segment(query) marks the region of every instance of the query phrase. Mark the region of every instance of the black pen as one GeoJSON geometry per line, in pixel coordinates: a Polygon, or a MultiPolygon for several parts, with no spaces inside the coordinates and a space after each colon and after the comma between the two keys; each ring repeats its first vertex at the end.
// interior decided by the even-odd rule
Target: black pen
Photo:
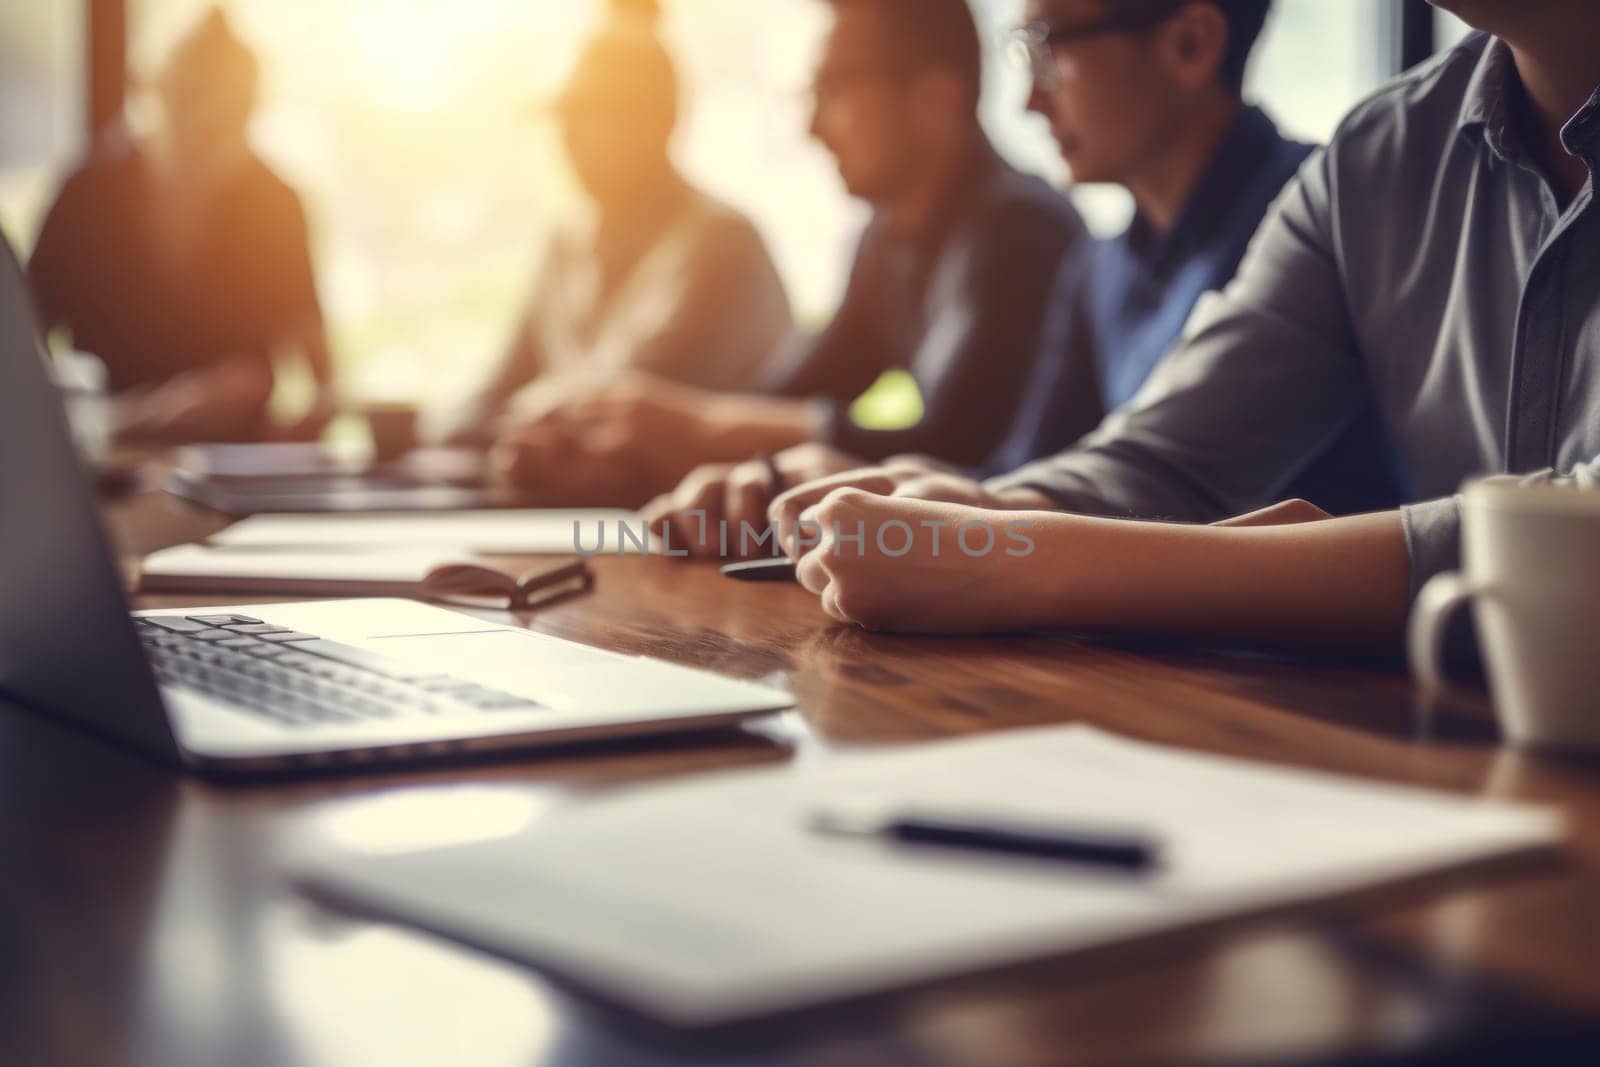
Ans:
{"type": "Polygon", "coordinates": [[[785,558],[774,558],[727,564],[721,570],[722,575],[736,580],[748,582],[785,582],[792,583],[797,580],[797,564],[792,560],[785,558]]]}
{"type": "Polygon", "coordinates": [[[823,811],[812,816],[811,827],[818,832],[848,836],[873,837],[904,843],[1046,859],[1105,867],[1138,874],[1152,869],[1159,860],[1159,846],[1149,837],[1129,832],[1008,825],[992,819],[979,820],[912,814],[862,817],[840,812],[823,811]]]}

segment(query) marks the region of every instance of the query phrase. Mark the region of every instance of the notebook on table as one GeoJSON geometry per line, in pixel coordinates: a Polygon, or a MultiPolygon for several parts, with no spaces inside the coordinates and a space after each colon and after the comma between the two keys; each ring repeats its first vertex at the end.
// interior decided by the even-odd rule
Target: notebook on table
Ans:
{"type": "Polygon", "coordinates": [[[314,553],[235,550],[199,545],[184,545],[153,553],[141,565],[138,588],[144,594],[254,594],[284,597],[406,597],[445,603],[502,607],[522,611],[592,589],[594,575],[581,557],[549,559],[532,568],[519,568],[464,552],[450,553],[425,549],[348,550],[314,553]]]}
{"type": "Polygon", "coordinates": [[[210,538],[210,544],[236,549],[291,549],[311,550],[344,549],[355,544],[369,548],[414,548],[423,546],[488,555],[571,555],[583,552],[639,554],[634,542],[644,541],[644,524],[634,513],[622,510],[507,509],[462,511],[453,513],[409,512],[357,515],[263,515],[242,520],[210,538]]]}

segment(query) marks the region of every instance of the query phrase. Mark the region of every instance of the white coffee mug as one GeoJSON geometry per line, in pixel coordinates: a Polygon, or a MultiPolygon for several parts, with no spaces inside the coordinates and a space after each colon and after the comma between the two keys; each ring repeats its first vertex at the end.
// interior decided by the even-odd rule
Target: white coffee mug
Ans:
{"type": "Polygon", "coordinates": [[[1514,745],[1536,748],[1600,747],[1600,493],[1499,478],[1469,484],[1462,497],[1462,572],[1437,575],[1421,590],[1410,621],[1409,648],[1413,672],[1425,687],[1435,692],[1447,686],[1440,659],[1441,635],[1450,616],[1462,603],[1470,601],[1502,733],[1514,745]]]}

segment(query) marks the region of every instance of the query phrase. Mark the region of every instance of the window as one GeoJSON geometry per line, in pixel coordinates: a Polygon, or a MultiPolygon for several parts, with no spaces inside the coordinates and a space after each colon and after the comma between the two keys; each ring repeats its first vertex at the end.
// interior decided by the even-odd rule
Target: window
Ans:
{"type": "Polygon", "coordinates": [[[82,4],[44,3],[8,3],[0,7],[0,225],[18,250],[25,253],[35,236],[61,172],[80,153],[87,84],[82,57],[85,51],[82,4]]]}
{"type": "Polygon", "coordinates": [[[1453,46],[1473,32],[1472,28],[1455,16],[1441,10],[1435,10],[1435,30],[1438,47],[1442,50],[1453,46]]]}
{"type": "Polygon", "coordinates": [[[1383,51],[1376,46],[1381,35],[1383,20],[1390,16],[1391,0],[1278,0],[1253,62],[1249,90],[1253,99],[1262,104],[1290,133],[1314,142],[1326,142],[1347,110],[1388,78],[1383,51]]]}

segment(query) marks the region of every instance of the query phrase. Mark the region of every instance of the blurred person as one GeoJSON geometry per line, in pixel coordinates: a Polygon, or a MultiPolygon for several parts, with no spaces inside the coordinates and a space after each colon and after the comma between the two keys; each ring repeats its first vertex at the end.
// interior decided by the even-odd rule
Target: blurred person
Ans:
{"type": "Polygon", "coordinates": [[[614,12],[587,44],[555,109],[570,166],[593,207],[593,217],[563,224],[554,235],[513,337],[489,379],[467,403],[445,417],[442,435],[456,443],[490,444],[502,416],[583,383],[603,383],[626,371],[639,370],[699,388],[731,391],[759,383],[773,354],[793,331],[788,298],[761,236],[745,217],[690,185],[672,162],[670,147],[679,119],[679,84],[674,65],[656,30],[657,6],[647,0],[614,0],[614,12]]]}
{"type": "MultiPolygon", "coordinates": [[[[1242,98],[1247,65],[1271,10],[1271,0],[1030,0],[1027,21],[1012,43],[1033,77],[1027,108],[1045,119],[1076,184],[1111,182],[1130,192],[1136,211],[1126,231],[1074,258],[1059,277],[1033,380],[1009,438],[984,472],[1001,474],[1068,447],[1097,426],[1105,414],[1128,405],[1175,342],[1198,300],[1228,283],[1266,212],[1313,148],[1282,135],[1267,114],[1242,98]]],[[[762,524],[772,499],[804,474],[831,474],[826,465],[852,461],[803,449],[765,461],[704,466],[645,510],[660,531],[674,521],[674,543],[700,556],[740,550],[739,539],[699,538],[699,530],[762,524]]],[[[1398,503],[1390,453],[1375,415],[1369,410],[1297,480],[1288,495],[1311,498],[1332,512],[1349,513],[1398,503]]],[[[894,457],[892,466],[909,478],[938,469],[923,458],[894,457]]]]}
{"type": "Polygon", "coordinates": [[[912,450],[957,463],[980,464],[1001,444],[1012,423],[1037,352],[1054,278],[1065,256],[1085,239],[1081,221],[1062,195],[1001,161],[977,120],[983,68],[978,32],[966,0],[829,0],[836,16],[814,79],[813,135],[832,153],[847,191],[872,205],[875,212],[859,244],[842,306],[828,328],[791,350],[782,369],[759,395],[719,396],[641,375],[549,411],[508,433],[500,456],[513,478],[558,500],[636,504],[668,489],[700,463],[769,454],[812,441],[818,456],[859,455],[877,459],[912,450]],[[866,428],[851,421],[848,408],[889,370],[907,371],[920,389],[923,411],[915,425],[895,430],[866,428]]]}
{"type": "Polygon", "coordinates": [[[28,267],[44,331],[69,331],[74,347],[98,356],[106,364],[118,437],[125,442],[158,444],[314,436],[334,413],[333,376],[311,262],[305,217],[298,196],[256,156],[247,131],[257,101],[258,63],[220,11],[210,10],[178,44],[153,84],[161,122],[149,136],[137,136],[120,123],[100,136],[87,159],[66,181],[48,215],[28,267]],[[274,356],[291,351],[306,360],[317,389],[310,411],[297,426],[270,426],[268,404],[274,389],[274,356]]]}
{"type": "MultiPolygon", "coordinates": [[[[1172,342],[1200,294],[1226,283],[1266,209],[1311,149],[1284,137],[1264,113],[1241,100],[1244,72],[1271,0],[1113,2],[1109,0],[1052,0],[1030,4],[1028,22],[1015,41],[1034,78],[1027,107],[1046,119],[1076,182],[1115,182],[1133,194],[1137,213],[1119,238],[1094,243],[1068,261],[1057,278],[1032,380],[1004,444],[985,466],[998,472],[1057,450],[1096,427],[1106,411],[1122,406],[1172,342]],[[1071,36],[1084,52],[1069,69],[1040,61],[1040,55],[1071,36]]],[[[767,461],[705,465],[645,510],[660,530],[675,520],[676,541],[698,556],[719,553],[722,539],[699,540],[703,512],[708,530],[762,521],[772,498],[799,480],[868,465],[863,458],[803,446],[767,461]]],[[[925,457],[901,456],[891,460],[895,470],[926,472],[939,468],[925,457]]]]}
{"type": "Polygon", "coordinates": [[[1071,449],[996,480],[906,479],[881,471],[824,480],[775,501],[773,519],[791,530],[802,518],[875,541],[875,530],[976,530],[968,540],[983,547],[983,530],[1024,525],[1031,552],[939,551],[927,535],[900,557],[846,550],[826,531],[815,548],[798,546],[800,578],[833,617],[874,628],[934,632],[1072,630],[1182,633],[1204,637],[1397,649],[1414,596],[1433,575],[1460,568],[1462,481],[1489,473],[1593,487],[1600,479],[1600,210],[1594,199],[1600,142],[1600,7],[1580,0],[1433,0],[1482,31],[1391,83],[1354,109],[1275,206],[1228,289],[1196,311],[1180,344],[1132,405],[1071,449]],[[1401,509],[1336,519],[1296,500],[1213,526],[1198,525],[1269,502],[1350,415],[1366,402],[1381,409],[1415,490],[1401,509]]]}

